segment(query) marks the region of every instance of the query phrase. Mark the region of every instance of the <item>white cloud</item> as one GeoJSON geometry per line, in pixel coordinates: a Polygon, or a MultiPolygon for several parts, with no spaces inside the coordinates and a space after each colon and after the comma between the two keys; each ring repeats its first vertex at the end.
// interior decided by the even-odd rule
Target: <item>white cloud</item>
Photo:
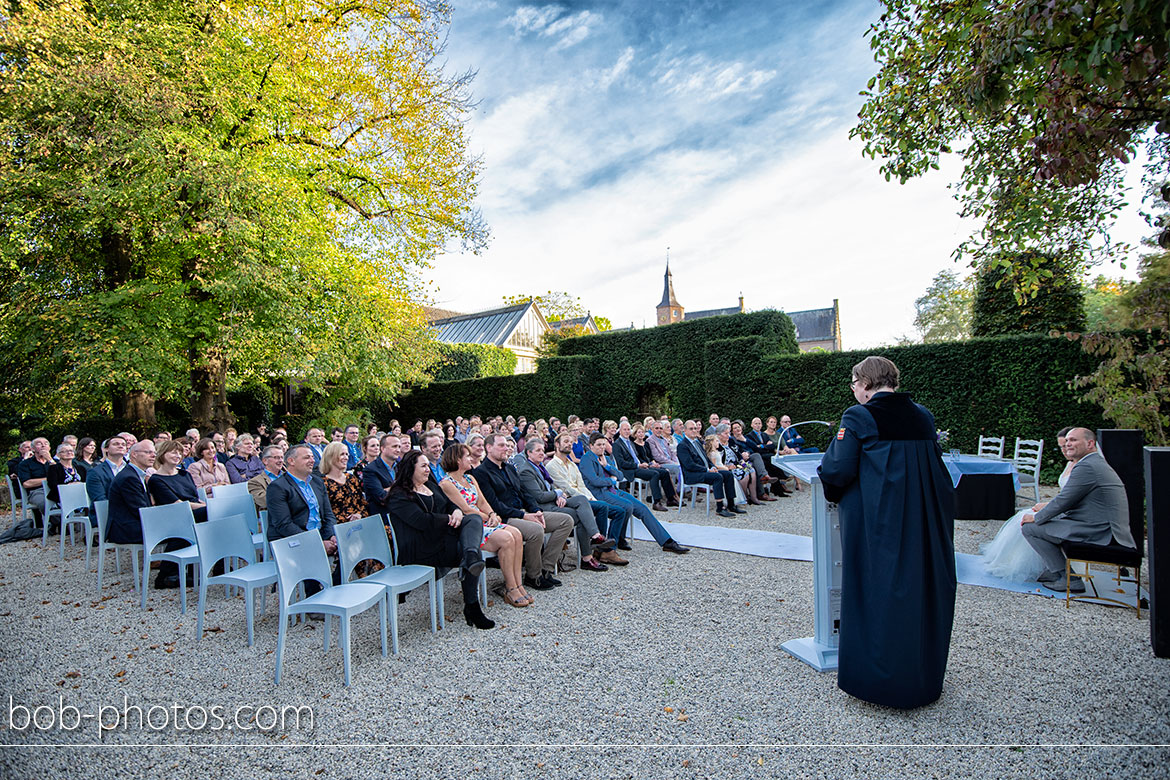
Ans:
{"type": "Polygon", "coordinates": [[[685,58],[674,58],[662,64],[663,71],[657,81],[670,94],[712,100],[733,94],[754,92],[772,80],[777,74],[776,70],[755,69],[742,62],[715,62],[705,55],[700,54],[685,58]]]}
{"type": "Polygon", "coordinates": [[[552,47],[554,51],[568,48],[582,42],[602,20],[601,15],[586,10],[573,14],[567,14],[566,9],[558,4],[544,6],[520,6],[504,23],[510,25],[518,37],[530,33],[557,39],[552,47]]]}

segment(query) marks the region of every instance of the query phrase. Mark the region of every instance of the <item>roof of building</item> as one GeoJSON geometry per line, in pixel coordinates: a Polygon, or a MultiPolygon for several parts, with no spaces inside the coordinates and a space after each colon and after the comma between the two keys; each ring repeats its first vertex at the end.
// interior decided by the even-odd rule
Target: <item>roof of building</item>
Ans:
{"type": "Polygon", "coordinates": [[[437,340],[447,343],[469,343],[503,345],[524,317],[532,302],[526,302],[519,304],[497,309],[436,320],[432,322],[437,340]]]}
{"type": "Polygon", "coordinates": [[[679,307],[680,305],[675,296],[673,288],[672,277],[669,267],[669,263],[667,263],[664,278],[664,290],[662,300],[657,308],[666,307],[679,307]]]}
{"type": "Polygon", "coordinates": [[[835,340],[837,321],[833,306],[828,308],[816,309],[793,312],[786,312],[796,328],[798,342],[835,340]]]}
{"type": "Polygon", "coordinates": [[[684,311],[683,320],[688,321],[717,316],[743,313],[742,307],[737,306],[724,308],[696,311],[684,311]]]}
{"type": "Polygon", "coordinates": [[[600,331],[590,313],[581,317],[563,319],[549,323],[551,329],[555,331],[574,326],[580,326],[591,332],[595,333],[600,331]]]}
{"type": "Polygon", "coordinates": [[[463,313],[452,310],[443,309],[443,308],[427,306],[422,306],[426,320],[431,323],[443,319],[447,319],[462,316],[463,313]]]}

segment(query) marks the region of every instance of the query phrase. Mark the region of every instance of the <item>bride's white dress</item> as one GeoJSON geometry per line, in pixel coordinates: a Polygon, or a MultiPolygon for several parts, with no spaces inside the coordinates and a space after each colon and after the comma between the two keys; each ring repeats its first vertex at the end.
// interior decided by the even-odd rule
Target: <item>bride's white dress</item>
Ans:
{"type": "MultiPolygon", "coordinates": [[[[1024,515],[1034,511],[1029,507],[1019,511],[1005,522],[993,540],[981,548],[982,560],[987,572],[995,576],[1014,582],[1033,582],[1044,570],[1044,564],[1039,556],[1023,536],[1021,522],[1024,515]]],[[[1063,489],[1073,465],[1070,461],[1058,481],[1059,487],[1063,489]]]]}

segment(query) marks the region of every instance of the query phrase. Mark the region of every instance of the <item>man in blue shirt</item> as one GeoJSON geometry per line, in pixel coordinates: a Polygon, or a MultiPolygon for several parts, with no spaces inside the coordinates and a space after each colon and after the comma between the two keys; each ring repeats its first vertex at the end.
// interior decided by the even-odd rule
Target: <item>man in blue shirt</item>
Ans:
{"type": "Polygon", "coordinates": [[[792,426],[791,418],[787,415],[783,415],[780,420],[782,440],[785,446],[795,450],[799,453],[813,453],[820,452],[819,448],[811,446],[805,446],[805,441],[795,428],[790,427],[792,426]]]}
{"type": "Polygon", "coordinates": [[[357,425],[351,424],[345,428],[344,436],[344,440],[348,453],[347,469],[351,470],[357,466],[361,461],[363,456],[361,449],[361,444],[359,440],[360,430],[357,425]]]}

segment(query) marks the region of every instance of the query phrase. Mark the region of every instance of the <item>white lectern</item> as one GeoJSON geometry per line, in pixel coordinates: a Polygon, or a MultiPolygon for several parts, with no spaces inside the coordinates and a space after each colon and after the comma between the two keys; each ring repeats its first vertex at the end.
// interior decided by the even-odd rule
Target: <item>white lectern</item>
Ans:
{"type": "Polygon", "coordinates": [[[823,453],[804,454],[772,457],[773,464],[802,482],[810,485],[812,490],[812,531],[814,558],[814,636],[786,641],[781,648],[820,672],[836,670],[838,665],[838,654],[842,561],[840,528],[837,505],[826,501],[822,484],[817,472],[823,453]]]}

